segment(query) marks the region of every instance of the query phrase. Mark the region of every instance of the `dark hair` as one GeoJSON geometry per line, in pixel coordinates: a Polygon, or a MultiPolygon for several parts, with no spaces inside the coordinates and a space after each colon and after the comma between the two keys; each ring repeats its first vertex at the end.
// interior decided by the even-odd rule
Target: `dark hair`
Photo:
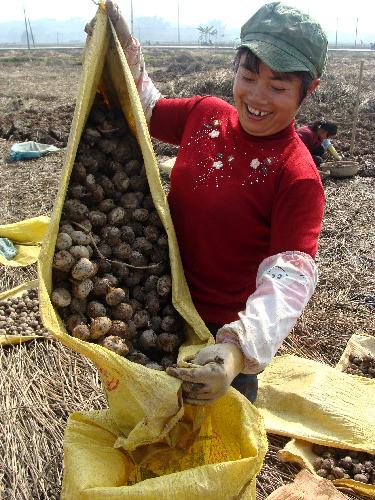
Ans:
{"type": "MultiPolygon", "coordinates": [[[[240,64],[240,60],[243,54],[246,54],[245,67],[253,73],[259,74],[259,68],[261,61],[251,50],[246,47],[241,47],[237,50],[233,65],[235,72],[237,72],[240,64]]],[[[295,75],[301,80],[301,86],[300,101],[299,103],[300,105],[305,98],[308,90],[314,78],[309,72],[301,71],[296,71],[294,72],[273,72],[287,78],[291,75],[295,75]]]]}
{"type": "Polygon", "coordinates": [[[327,121],[317,121],[313,123],[310,127],[314,132],[317,132],[319,128],[320,128],[328,132],[329,136],[335,136],[337,133],[337,128],[338,128],[336,123],[327,121]]]}

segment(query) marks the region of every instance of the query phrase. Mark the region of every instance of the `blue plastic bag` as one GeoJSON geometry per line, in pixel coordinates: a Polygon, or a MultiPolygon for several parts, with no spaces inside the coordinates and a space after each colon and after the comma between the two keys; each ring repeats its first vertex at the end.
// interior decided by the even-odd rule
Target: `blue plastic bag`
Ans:
{"type": "Polygon", "coordinates": [[[45,154],[58,151],[60,149],[52,145],[38,143],[34,141],[26,141],[28,142],[18,143],[14,144],[11,148],[10,155],[10,159],[15,161],[36,158],[38,158],[45,154]]]}
{"type": "Polygon", "coordinates": [[[5,259],[10,260],[14,258],[17,253],[16,247],[14,245],[12,241],[7,238],[0,238],[0,255],[4,257],[5,259]]]}

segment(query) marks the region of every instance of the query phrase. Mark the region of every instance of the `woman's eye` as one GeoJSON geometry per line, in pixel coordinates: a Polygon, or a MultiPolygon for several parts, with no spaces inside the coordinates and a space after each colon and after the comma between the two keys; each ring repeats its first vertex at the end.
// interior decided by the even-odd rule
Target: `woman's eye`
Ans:
{"type": "Polygon", "coordinates": [[[271,87],[273,91],[274,90],[276,92],[282,92],[286,90],[285,88],[271,87]]]}

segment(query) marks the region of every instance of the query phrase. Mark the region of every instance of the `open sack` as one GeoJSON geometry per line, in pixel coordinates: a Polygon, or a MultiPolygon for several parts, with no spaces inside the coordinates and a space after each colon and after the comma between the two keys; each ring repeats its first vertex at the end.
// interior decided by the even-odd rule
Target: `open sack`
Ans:
{"type": "Polygon", "coordinates": [[[119,106],[141,150],[153,201],[168,236],[169,256],[173,283],[172,292],[173,305],[185,321],[185,343],[179,348],[178,364],[184,364],[197,350],[214,341],[193,305],[183,271],[167,201],[161,185],[157,164],[147,126],[132,77],[116,35],[109,23],[102,5],[98,11],[94,32],[86,47],[82,76],[57,198],[38,264],[41,317],[44,325],[55,338],[71,349],[89,358],[98,369],[106,392],[109,407],[108,411],[75,414],[70,417],[65,437],[65,463],[63,498],[170,498],[171,494],[179,498],[219,498],[225,490],[231,493],[231,498],[255,498],[255,476],[260,470],[266,449],[266,440],[262,417],[256,408],[233,389],[216,403],[206,408],[183,407],[181,395],[181,382],[162,371],[157,371],[131,361],[102,346],[75,338],[68,334],[64,323],[51,302],[52,280],[52,264],[63,206],[78,147],[92,106],[99,88],[108,105],[119,106]]]}

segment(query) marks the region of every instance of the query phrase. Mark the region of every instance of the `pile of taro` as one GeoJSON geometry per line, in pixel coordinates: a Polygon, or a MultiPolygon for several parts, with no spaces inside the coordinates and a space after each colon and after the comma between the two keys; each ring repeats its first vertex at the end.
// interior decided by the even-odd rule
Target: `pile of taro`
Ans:
{"type": "Polygon", "coordinates": [[[15,297],[10,297],[0,301],[0,335],[40,335],[47,336],[48,334],[44,329],[41,323],[39,312],[39,303],[37,291],[36,289],[29,289],[19,296],[15,297]]]}
{"type": "Polygon", "coordinates": [[[153,203],[139,146],[131,134],[122,114],[110,109],[97,97],[91,112],[79,146],[63,209],[53,262],[53,290],[51,298],[71,335],[82,340],[97,343],[133,361],[155,369],[162,370],[176,362],[178,349],[183,341],[183,321],[172,305],[171,294],[171,278],[167,235],[153,203]]]}
{"type": "Polygon", "coordinates": [[[367,378],[375,378],[375,358],[372,354],[367,354],[363,356],[359,356],[352,353],[349,356],[349,363],[344,372],[354,375],[363,376],[367,378]]]}
{"type": "Polygon", "coordinates": [[[359,482],[375,485],[375,456],[364,452],[324,447],[324,446],[313,444],[312,451],[318,456],[314,461],[314,467],[318,475],[330,480],[341,479],[353,479],[359,482]]]}

